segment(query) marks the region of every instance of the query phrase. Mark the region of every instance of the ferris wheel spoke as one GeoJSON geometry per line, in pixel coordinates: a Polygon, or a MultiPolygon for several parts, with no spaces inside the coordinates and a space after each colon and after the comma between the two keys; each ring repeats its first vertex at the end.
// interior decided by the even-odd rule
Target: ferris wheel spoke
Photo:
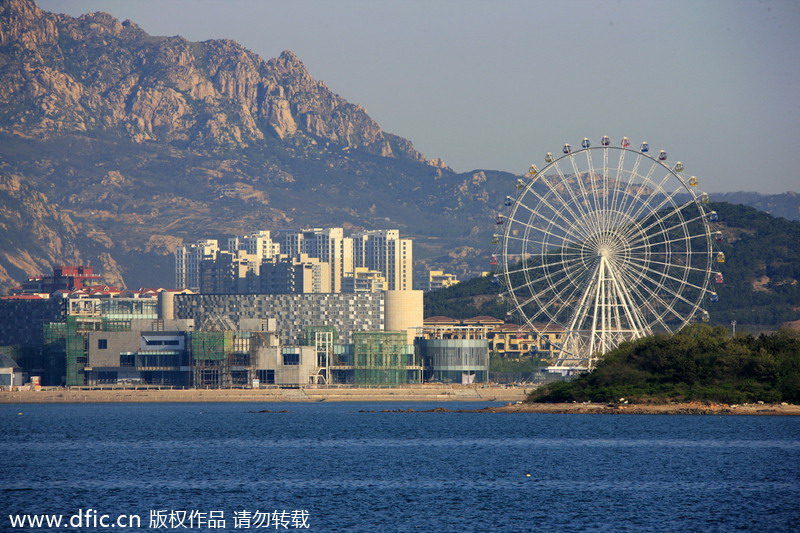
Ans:
{"type": "MultiPolygon", "coordinates": [[[[573,254],[580,254],[580,252],[574,243],[568,243],[564,245],[558,245],[550,241],[542,240],[538,240],[531,237],[521,237],[510,235],[506,237],[511,241],[516,241],[522,244],[531,244],[542,245],[543,253],[554,253],[553,251],[544,247],[548,246],[560,250],[568,249],[566,250],[574,250],[573,254]]],[[[511,253],[508,255],[516,255],[511,253]]]]}
{"type": "Polygon", "coordinates": [[[656,167],[654,161],[651,161],[650,167],[645,175],[641,177],[642,184],[636,190],[636,194],[631,199],[629,203],[623,203],[620,207],[619,212],[625,214],[630,220],[634,221],[638,219],[632,215],[634,208],[635,202],[646,203],[647,199],[648,198],[642,199],[642,195],[645,183],[652,183],[652,175],[654,172],[656,167]]]}
{"type": "MultiPolygon", "coordinates": [[[[580,264],[566,265],[564,269],[565,275],[560,278],[553,281],[554,274],[558,272],[550,272],[543,269],[535,269],[542,274],[535,279],[529,280],[524,284],[518,287],[518,290],[527,289],[533,297],[539,297],[549,291],[553,291],[561,284],[566,281],[572,284],[577,284],[580,280],[580,275],[578,280],[575,279],[572,271],[578,269],[580,264]],[[549,285],[538,292],[534,292],[534,287],[545,282],[549,285]]],[[[526,302],[526,305],[531,302],[526,302]]]]}
{"type": "MultiPolygon", "coordinates": [[[[528,279],[525,284],[521,285],[515,290],[529,289],[532,296],[535,298],[549,291],[553,290],[563,282],[568,281],[574,284],[576,282],[570,274],[570,270],[574,270],[580,266],[576,264],[564,268],[563,271],[567,274],[553,282],[552,279],[554,273],[544,271],[544,269],[535,269],[544,272],[540,277],[532,280],[528,279]],[[545,281],[550,282],[547,288],[537,293],[533,292],[533,288],[538,284],[545,282],[545,281]]],[[[522,305],[527,305],[531,301],[527,301],[522,305]]]]}
{"type": "Polygon", "coordinates": [[[685,270],[705,273],[708,270],[686,265],[682,265],[674,263],[670,263],[657,261],[651,259],[647,263],[657,265],[674,267],[680,270],[685,270]]]}
{"type": "Polygon", "coordinates": [[[624,167],[625,155],[628,151],[625,149],[621,149],[619,154],[614,182],[614,194],[611,207],[612,212],[617,212],[617,201],[619,193],[621,189],[620,187],[621,183],[620,175],[624,167]]]}
{"type": "MultiPolygon", "coordinates": [[[[684,226],[697,221],[701,220],[705,217],[701,215],[682,222],[653,233],[644,233],[648,230],[651,229],[660,223],[660,221],[652,224],[640,232],[641,237],[638,238],[631,241],[631,244],[637,244],[644,241],[646,239],[648,240],[655,236],[670,232],[684,226]]],[[[689,204],[684,204],[684,208],[689,204]]]]}
{"type": "MultiPolygon", "coordinates": [[[[619,273],[621,277],[627,281],[631,291],[638,296],[638,305],[644,306],[661,326],[671,333],[671,329],[667,323],[663,320],[663,312],[659,312],[654,308],[650,302],[650,298],[647,298],[639,289],[639,285],[629,278],[626,270],[621,269],[619,273]]],[[[666,303],[653,293],[651,293],[651,297],[653,297],[666,307],[666,303]]]]}
{"type": "MultiPolygon", "coordinates": [[[[687,286],[698,290],[703,293],[708,292],[706,288],[696,285],[687,281],[685,281],[670,275],[663,271],[655,270],[646,265],[642,264],[638,267],[645,271],[650,272],[665,279],[669,279],[678,283],[681,284],[681,288],[687,286]]],[[[674,293],[676,297],[681,298],[680,293],[674,293]]],[[[688,301],[685,302],[689,303],[688,301]]]]}
{"type": "MultiPolygon", "coordinates": [[[[696,304],[691,302],[685,298],[671,290],[664,284],[652,278],[645,276],[649,283],[638,283],[636,286],[641,288],[649,293],[653,298],[657,299],[662,306],[674,313],[676,318],[683,319],[682,315],[674,309],[673,303],[677,300],[682,302],[692,307],[696,307],[696,304]],[[667,293],[669,295],[671,302],[667,302],[663,297],[663,293],[667,293]],[[658,290],[654,289],[653,287],[657,288],[658,290]]],[[[631,270],[625,269],[626,273],[631,270]]]]}
{"type": "MultiPolygon", "coordinates": [[[[557,199],[573,219],[568,219],[562,216],[562,219],[569,224],[573,224],[582,219],[584,215],[579,215],[574,212],[570,206],[570,203],[564,200],[557,188],[551,185],[549,179],[545,176],[541,174],[541,181],[549,188],[549,192],[553,193],[557,199]]],[[[546,198],[533,189],[533,184],[530,184],[525,192],[529,192],[537,197],[541,203],[545,203],[551,211],[558,211],[547,202],[546,198]]],[[[561,172],[555,164],[554,165],[560,176],[561,172]]],[[[580,206],[576,205],[576,206],[580,212],[580,206]]],[[[574,197],[572,201],[577,203],[574,197]]],[[[566,181],[564,186],[567,187],[566,181]]]]}
{"type": "MultiPolygon", "coordinates": [[[[687,237],[683,237],[675,239],[671,239],[659,241],[652,244],[643,245],[632,247],[625,248],[629,251],[640,249],[648,248],[652,246],[676,242],[687,242],[693,239],[701,238],[705,239],[707,234],[697,233],[699,234],[694,234],[687,237]]],[[[692,252],[692,253],[707,254],[707,252],[705,251],[692,252]]]]}
{"type": "MultiPolygon", "coordinates": [[[[608,180],[609,176],[608,167],[608,148],[604,147],[602,151],[602,185],[603,189],[602,200],[602,209],[603,213],[609,213],[608,196],[608,180]]],[[[604,221],[608,224],[608,218],[604,216],[604,221]]],[[[607,226],[602,229],[608,231],[609,229],[607,226]]]]}
{"type": "Polygon", "coordinates": [[[618,293],[619,305],[613,308],[618,330],[622,330],[622,317],[620,311],[621,306],[625,312],[624,315],[630,327],[635,331],[637,336],[640,336],[651,333],[650,326],[645,321],[644,317],[641,313],[640,307],[634,305],[634,301],[623,278],[618,277],[619,272],[610,267],[609,271],[618,293]]]}
{"type": "MultiPolygon", "coordinates": [[[[671,232],[690,224],[704,219],[704,215],[700,215],[689,219],[683,219],[678,223],[668,227],[664,227],[663,222],[669,217],[663,216],[659,218],[659,219],[640,231],[637,239],[632,240],[632,243],[636,243],[641,242],[646,239],[649,240],[655,236],[671,232]],[[662,226],[661,230],[651,233],[646,233],[658,225],[662,226]]],[[[684,204],[675,210],[683,210],[690,204],[684,204]]]]}
{"type": "Polygon", "coordinates": [[[573,171],[574,180],[578,185],[580,191],[584,202],[586,202],[589,217],[593,219],[595,224],[600,225],[600,221],[597,215],[597,209],[596,204],[593,209],[589,204],[592,203],[597,203],[588,194],[582,178],[582,174],[578,167],[576,160],[573,153],[566,154],[570,161],[573,171]]]}
{"type": "Polygon", "coordinates": [[[519,269],[515,270],[509,270],[505,273],[509,275],[515,274],[518,274],[532,271],[540,269],[540,265],[538,263],[529,266],[525,266],[519,269]]]}
{"type": "MultiPolygon", "coordinates": [[[[616,205],[615,210],[616,213],[622,213],[626,196],[630,196],[632,193],[631,189],[635,180],[635,178],[639,176],[638,169],[644,156],[641,152],[636,152],[636,157],[632,169],[628,171],[620,163],[620,172],[628,172],[628,180],[624,188],[621,192],[623,192],[623,196],[619,199],[620,203],[616,205]]],[[[620,223],[619,216],[614,219],[614,226],[617,227],[620,223]]]]}
{"type": "MultiPolygon", "coordinates": [[[[547,231],[538,226],[535,226],[522,220],[514,218],[516,214],[516,210],[510,214],[506,227],[510,228],[512,222],[534,230],[543,232],[553,236],[567,240],[566,236],[568,235],[572,236],[575,240],[580,241],[586,238],[586,236],[581,234],[576,233],[573,229],[575,226],[568,228],[555,223],[552,219],[546,217],[534,211],[526,205],[521,205],[533,215],[538,217],[548,223],[551,227],[555,227],[564,232],[564,236],[551,232],[547,231]]],[[[565,221],[569,222],[566,218],[565,221]]]]}
{"type": "MultiPolygon", "coordinates": [[[[661,191],[664,195],[664,199],[655,207],[651,208],[651,212],[657,212],[670,202],[674,207],[673,197],[682,189],[678,188],[674,189],[673,192],[668,194],[666,190],[663,189],[663,184],[672,174],[667,174],[657,186],[657,190],[661,191]]],[[[643,203],[632,217],[636,221],[645,208],[648,207],[649,202],[643,202],[643,203]]],[[[652,194],[650,198],[654,198],[652,194]]]]}
{"type": "Polygon", "coordinates": [[[588,170],[588,178],[591,190],[596,192],[590,196],[594,202],[594,210],[598,217],[598,225],[602,230],[606,229],[603,223],[604,221],[600,215],[606,211],[601,207],[600,202],[596,193],[597,189],[596,185],[597,175],[593,165],[593,161],[591,155],[591,150],[587,149],[583,151],[586,155],[588,170]]]}
{"type": "MultiPolygon", "coordinates": [[[[581,286],[580,284],[574,284],[574,287],[567,296],[556,293],[550,300],[540,307],[542,311],[546,312],[549,316],[558,315],[563,308],[574,298],[581,286]],[[558,310],[551,314],[551,308],[560,300],[562,305],[558,310]]],[[[545,294],[545,290],[539,294],[539,298],[545,294]]],[[[530,303],[534,300],[530,300],[526,303],[530,303]]],[[[540,301],[537,297],[536,302],[540,301]]]]}
{"type": "MultiPolygon", "coordinates": [[[[560,168],[559,163],[563,158],[553,162],[552,164],[559,176],[564,187],[568,192],[571,199],[576,208],[581,214],[580,218],[591,219],[588,208],[585,208],[581,202],[575,194],[575,190],[564,173],[560,168]]],[[[566,155],[568,156],[572,162],[571,154],[566,155]]]]}

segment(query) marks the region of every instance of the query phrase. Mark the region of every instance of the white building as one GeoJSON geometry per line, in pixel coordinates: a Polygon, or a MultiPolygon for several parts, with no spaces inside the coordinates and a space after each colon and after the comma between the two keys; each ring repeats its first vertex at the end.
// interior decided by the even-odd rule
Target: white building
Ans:
{"type": "Polygon", "coordinates": [[[455,274],[451,274],[436,270],[430,270],[429,274],[427,287],[425,288],[426,292],[452,286],[460,283],[455,274]]]}
{"type": "Polygon", "coordinates": [[[229,238],[227,242],[227,249],[231,252],[243,251],[248,254],[257,256],[260,259],[268,259],[281,253],[280,243],[272,240],[270,231],[263,230],[249,235],[239,236],[229,238]]]}
{"type": "Polygon", "coordinates": [[[261,265],[260,278],[261,276],[260,293],[265,294],[294,294],[331,293],[331,283],[330,264],[315,258],[310,258],[305,253],[293,258],[282,254],[269,259],[264,260],[261,265]]]}
{"type": "Polygon", "coordinates": [[[294,230],[288,230],[280,232],[280,243],[282,252],[290,257],[298,257],[302,254],[330,264],[331,292],[341,292],[342,276],[353,272],[353,239],[345,237],[343,228],[313,228],[298,231],[294,230]]]}
{"type": "MultiPolygon", "coordinates": [[[[229,252],[233,254],[246,254],[262,261],[278,258],[274,263],[283,262],[282,258],[297,259],[304,263],[308,263],[302,256],[315,259],[330,266],[330,292],[336,293],[365,290],[368,284],[370,291],[379,290],[401,291],[412,290],[413,253],[411,239],[400,239],[399,230],[379,230],[363,232],[346,238],[342,227],[295,230],[281,230],[273,240],[270,231],[261,231],[248,235],[230,238],[227,243],[229,252]],[[382,276],[385,283],[379,287],[381,282],[375,272],[382,276]],[[347,287],[343,288],[343,278],[348,278],[347,287]],[[356,276],[356,268],[362,269],[360,274],[356,276]],[[374,272],[366,275],[367,270],[374,272]]],[[[205,240],[179,246],[176,250],[176,288],[199,291],[201,283],[200,266],[204,260],[216,259],[220,252],[216,240],[205,240]]],[[[319,272],[321,267],[311,266],[315,274],[319,272]]],[[[326,284],[316,284],[314,292],[326,284]]],[[[259,261],[249,261],[254,264],[259,261]]]]}
{"type": "Polygon", "coordinates": [[[354,272],[344,277],[342,281],[342,293],[372,292],[379,292],[387,290],[388,285],[382,272],[375,270],[371,270],[365,267],[355,267],[354,272]]]}
{"type": "Polygon", "coordinates": [[[218,241],[214,239],[208,239],[189,244],[184,244],[176,248],[175,253],[175,285],[177,289],[189,289],[195,291],[199,291],[200,285],[200,265],[204,259],[216,259],[219,250],[218,241]]]}
{"type": "Polygon", "coordinates": [[[413,253],[411,239],[400,239],[399,230],[374,230],[353,235],[354,253],[354,266],[380,271],[384,274],[390,291],[397,291],[412,290],[413,253]]]}

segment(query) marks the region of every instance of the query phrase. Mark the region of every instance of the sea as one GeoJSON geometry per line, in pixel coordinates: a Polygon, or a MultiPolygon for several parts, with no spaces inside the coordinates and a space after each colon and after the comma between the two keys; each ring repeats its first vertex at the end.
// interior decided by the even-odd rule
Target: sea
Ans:
{"type": "Polygon", "coordinates": [[[489,403],[320,403],[0,404],[0,531],[179,531],[452,532],[663,532],[800,531],[800,417],[764,416],[618,415],[385,412],[407,410],[484,408],[489,403]]]}

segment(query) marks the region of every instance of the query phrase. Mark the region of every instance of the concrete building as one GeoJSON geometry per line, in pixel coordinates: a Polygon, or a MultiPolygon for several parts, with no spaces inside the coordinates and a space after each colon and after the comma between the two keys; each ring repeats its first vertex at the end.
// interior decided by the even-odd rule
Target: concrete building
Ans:
{"type": "Polygon", "coordinates": [[[281,253],[280,243],[272,240],[270,231],[266,230],[262,230],[252,234],[241,236],[232,237],[227,240],[227,251],[232,252],[242,251],[247,254],[255,256],[261,259],[267,259],[272,257],[281,253]]]}
{"type": "Polygon", "coordinates": [[[300,254],[296,257],[290,257],[283,254],[264,260],[261,265],[260,288],[260,294],[294,294],[327,293],[332,292],[331,279],[331,265],[316,258],[309,257],[305,254],[300,254]]]}
{"type": "Polygon", "coordinates": [[[437,270],[429,271],[428,283],[424,290],[427,292],[456,285],[460,282],[454,274],[450,274],[437,270]]]}
{"type": "Polygon", "coordinates": [[[9,295],[36,294],[43,294],[48,295],[61,290],[70,291],[97,286],[101,286],[105,283],[102,276],[95,274],[91,266],[67,266],[61,265],[53,268],[53,274],[49,276],[35,276],[29,277],[21,285],[10,290],[9,295]]]}
{"type": "Polygon", "coordinates": [[[448,317],[436,316],[425,319],[420,335],[424,337],[431,337],[424,332],[435,332],[435,336],[445,339],[464,339],[471,338],[472,331],[481,330],[488,341],[490,351],[495,355],[506,358],[521,360],[526,358],[547,359],[551,357],[558,351],[564,336],[564,330],[558,326],[545,324],[538,325],[535,330],[526,325],[506,324],[502,320],[487,316],[480,316],[467,319],[456,319],[448,317]]]}
{"type": "Polygon", "coordinates": [[[382,272],[376,270],[372,270],[365,267],[355,267],[354,272],[344,277],[342,281],[342,292],[346,293],[367,292],[379,292],[388,290],[388,284],[382,272]]]}
{"type": "Polygon", "coordinates": [[[332,325],[338,330],[338,338],[333,342],[340,344],[352,342],[352,331],[384,331],[385,298],[383,293],[363,293],[355,294],[329,293],[325,294],[233,295],[175,295],[174,300],[174,317],[197,320],[206,317],[221,317],[238,323],[243,319],[275,319],[281,345],[294,345],[306,326],[313,325],[332,325]]]}
{"type": "Polygon", "coordinates": [[[413,263],[412,241],[408,239],[400,239],[399,230],[376,230],[356,234],[352,237],[354,249],[354,267],[364,267],[384,273],[388,286],[388,290],[411,290],[413,283],[412,277],[413,263]]]}
{"type": "Polygon", "coordinates": [[[330,264],[331,292],[341,292],[342,277],[353,271],[353,239],[345,237],[343,228],[313,228],[300,230],[285,230],[280,232],[279,240],[282,252],[290,257],[298,257],[302,254],[330,264]]]}
{"type": "Polygon", "coordinates": [[[87,333],[87,361],[83,369],[85,384],[89,385],[120,384],[187,386],[191,385],[191,359],[188,338],[194,326],[193,321],[155,321],[138,319],[130,321],[129,330],[115,331],[91,331],[87,333]],[[152,330],[153,326],[168,328],[164,330],[152,330]]]}
{"type": "Polygon", "coordinates": [[[262,259],[256,255],[247,253],[243,249],[234,252],[226,251],[220,251],[215,258],[206,258],[201,262],[200,273],[200,292],[210,294],[236,294],[259,293],[261,289],[260,270],[262,259]]]}
{"type": "Polygon", "coordinates": [[[317,353],[315,346],[268,346],[262,345],[255,348],[254,369],[258,386],[281,385],[300,386],[318,382],[319,371],[317,353]]]}
{"type": "Polygon", "coordinates": [[[424,323],[423,291],[402,290],[384,292],[385,304],[385,330],[390,331],[401,331],[406,333],[408,344],[413,344],[418,328],[422,327],[424,323]]]}
{"type": "Polygon", "coordinates": [[[21,367],[17,363],[14,359],[4,353],[0,353],[0,389],[12,387],[16,387],[24,385],[28,380],[28,373],[21,367]]]}
{"type": "Polygon", "coordinates": [[[282,345],[293,345],[308,326],[334,327],[338,334],[333,344],[348,344],[352,342],[352,333],[358,331],[403,331],[407,336],[407,343],[412,345],[416,329],[423,325],[423,291],[387,291],[380,293],[280,294],[276,295],[174,295],[174,318],[201,320],[205,317],[221,317],[238,324],[244,319],[274,319],[276,331],[282,345]]]}
{"type": "Polygon", "coordinates": [[[189,244],[185,244],[177,247],[175,251],[175,285],[177,289],[189,289],[195,291],[200,291],[200,271],[201,265],[204,259],[215,259],[220,250],[218,245],[218,241],[214,239],[205,239],[189,244]]]}

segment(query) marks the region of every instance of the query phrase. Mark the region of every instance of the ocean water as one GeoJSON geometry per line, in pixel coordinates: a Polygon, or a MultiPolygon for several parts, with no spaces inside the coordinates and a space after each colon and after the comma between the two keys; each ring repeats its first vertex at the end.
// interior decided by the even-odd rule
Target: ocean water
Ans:
{"type": "Polygon", "coordinates": [[[348,532],[530,532],[604,531],[611,532],[764,531],[787,532],[800,530],[800,417],[408,413],[358,412],[364,410],[484,407],[480,404],[322,403],[306,404],[144,404],[0,405],[0,531],[15,531],[8,515],[41,514],[64,515],[61,531],[123,531],[122,527],[67,527],[66,521],[80,510],[93,509],[114,519],[119,515],[140,515],[141,530],[213,531],[202,513],[215,512],[213,524],[228,530],[348,532]],[[255,413],[262,409],[289,412],[255,413]],[[185,520],[193,511],[196,523],[185,520]]]}

